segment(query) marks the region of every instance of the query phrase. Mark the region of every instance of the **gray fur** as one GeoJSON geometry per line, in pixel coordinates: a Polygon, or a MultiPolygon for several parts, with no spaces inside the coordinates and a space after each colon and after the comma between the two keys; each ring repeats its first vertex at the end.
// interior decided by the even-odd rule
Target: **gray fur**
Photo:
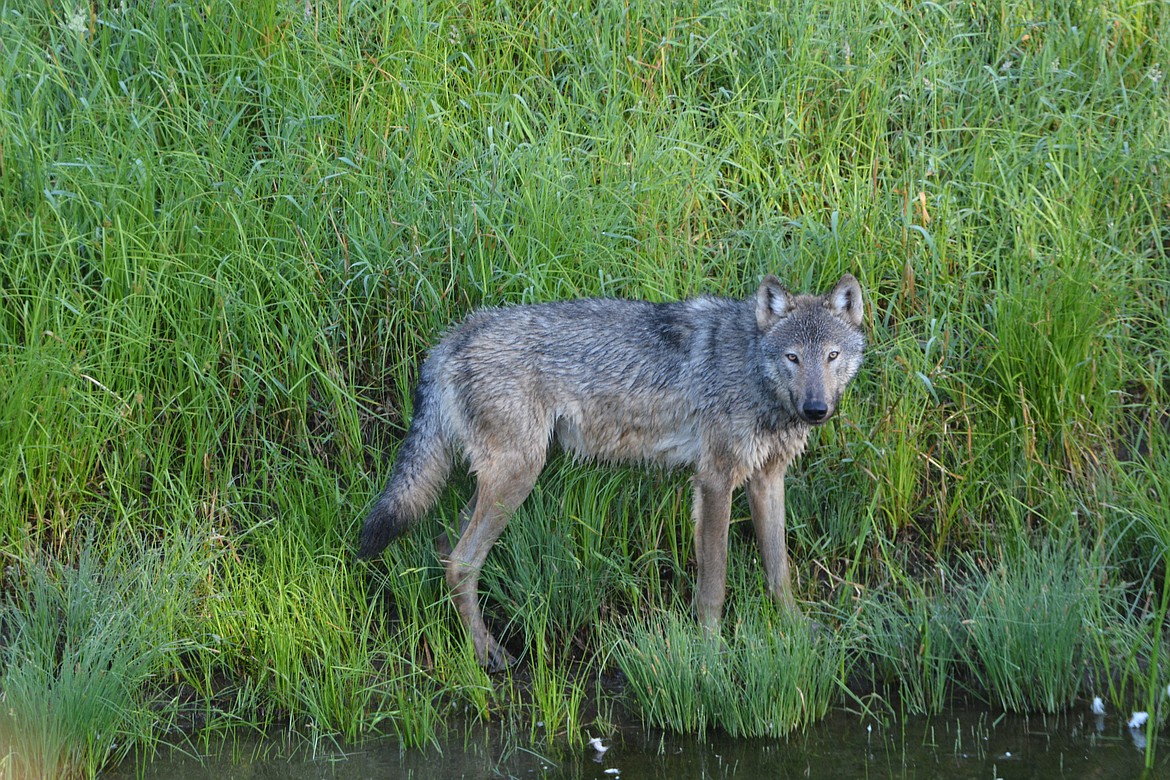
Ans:
{"type": "Polygon", "coordinates": [[[460,539],[446,560],[446,577],[481,664],[495,670],[513,660],[487,630],[477,603],[478,572],[509,517],[531,491],[554,440],[579,457],[693,469],[695,540],[698,574],[696,610],[702,625],[716,631],[723,604],[732,491],[745,484],[772,598],[793,605],[785,537],[783,475],[805,446],[810,429],[832,417],[846,386],[860,367],[865,347],[862,294],[856,279],[847,273],[826,296],[793,295],[773,275],[765,278],[753,298],[738,300],[706,296],[675,303],[590,299],[477,311],[434,347],[421,369],[411,428],[399,452],[389,483],[363,524],[359,557],[374,556],[433,505],[456,453],[463,456],[478,479],[475,494],[463,512],[460,539]]]}

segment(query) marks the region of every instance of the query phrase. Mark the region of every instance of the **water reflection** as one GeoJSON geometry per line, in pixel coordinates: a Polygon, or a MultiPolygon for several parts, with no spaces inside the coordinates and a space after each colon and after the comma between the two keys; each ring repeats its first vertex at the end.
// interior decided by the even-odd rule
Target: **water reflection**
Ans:
{"type": "MultiPolygon", "coordinates": [[[[233,738],[196,758],[194,749],[165,751],[144,765],[133,761],[107,777],[123,780],[134,778],[212,779],[319,778],[399,780],[441,778],[613,778],[666,780],[732,778],[821,778],[828,780],[867,778],[1004,778],[1125,778],[1142,776],[1143,754],[1125,720],[1095,715],[1086,708],[1083,714],[1019,717],[966,711],[931,719],[907,719],[886,724],[862,721],[852,715],[838,712],[805,732],[781,739],[735,740],[712,734],[705,741],[630,728],[606,738],[604,754],[587,746],[568,755],[538,752],[521,746],[526,741],[497,730],[477,729],[466,737],[462,728],[452,729],[459,735],[439,749],[401,751],[394,740],[378,740],[351,750],[302,747],[292,753],[278,740],[233,738]]],[[[1160,745],[1158,766],[1150,777],[1170,776],[1170,745],[1160,745]]]]}

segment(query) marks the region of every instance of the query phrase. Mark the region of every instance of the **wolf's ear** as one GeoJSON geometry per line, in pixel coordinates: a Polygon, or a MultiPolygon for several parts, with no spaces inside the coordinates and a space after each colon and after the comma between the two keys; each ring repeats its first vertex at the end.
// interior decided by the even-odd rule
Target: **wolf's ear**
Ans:
{"type": "Polygon", "coordinates": [[[775,275],[767,275],[763,280],[756,294],[756,316],[759,329],[764,332],[785,316],[791,311],[793,303],[791,295],[775,275]]]}
{"type": "Polygon", "coordinates": [[[856,327],[861,325],[864,315],[861,287],[853,275],[845,273],[835,286],[825,297],[825,304],[831,311],[856,327]]]}

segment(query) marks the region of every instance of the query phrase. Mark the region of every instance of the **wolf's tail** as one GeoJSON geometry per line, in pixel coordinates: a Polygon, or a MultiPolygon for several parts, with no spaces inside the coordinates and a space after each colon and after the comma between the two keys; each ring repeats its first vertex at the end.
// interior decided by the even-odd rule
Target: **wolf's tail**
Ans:
{"type": "Polygon", "coordinates": [[[398,452],[387,486],[366,518],[362,527],[358,558],[368,558],[377,555],[395,538],[401,534],[433,505],[447,479],[451,465],[450,447],[440,419],[440,401],[436,384],[424,366],[415,392],[414,416],[406,437],[398,452]]]}

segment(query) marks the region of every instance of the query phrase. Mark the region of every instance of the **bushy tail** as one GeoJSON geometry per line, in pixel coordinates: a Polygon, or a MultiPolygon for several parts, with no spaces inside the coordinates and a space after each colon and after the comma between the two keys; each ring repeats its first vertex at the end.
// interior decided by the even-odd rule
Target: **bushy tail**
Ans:
{"type": "Polygon", "coordinates": [[[366,518],[362,527],[358,558],[374,557],[419,518],[434,504],[447,478],[451,465],[450,449],[440,419],[439,400],[432,382],[423,376],[415,390],[414,417],[406,437],[398,452],[387,486],[366,518]]]}

